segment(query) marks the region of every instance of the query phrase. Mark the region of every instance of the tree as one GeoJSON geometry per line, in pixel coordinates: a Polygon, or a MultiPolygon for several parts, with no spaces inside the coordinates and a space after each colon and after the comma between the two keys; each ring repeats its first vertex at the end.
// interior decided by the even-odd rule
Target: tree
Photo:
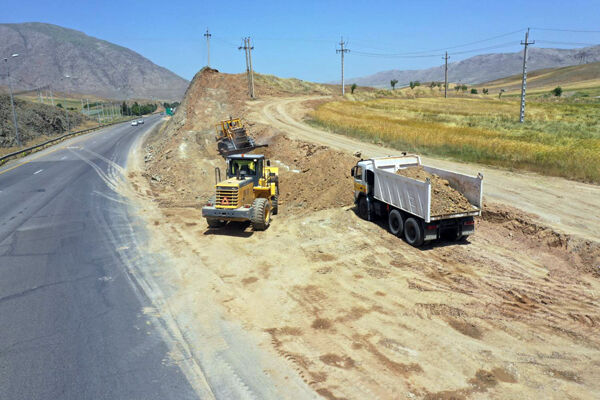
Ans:
{"type": "Polygon", "coordinates": [[[429,86],[430,88],[431,89],[432,89],[436,86],[436,82],[432,81],[431,81],[429,86]]]}
{"type": "Polygon", "coordinates": [[[551,91],[551,92],[554,96],[559,97],[561,96],[563,91],[561,87],[559,86],[558,86],[551,91]]]}
{"type": "Polygon", "coordinates": [[[461,85],[455,85],[455,86],[454,88],[457,93],[461,90],[461,85]]]}
{"type": "Polygon", "coordinates": [[[127,115],[128,113],[128,109],[127,105],[125,101],[123,101],[121,108],[121,114],[123,115],[127,115]]]}
{"type": "Polygon", "coordinates": [[[465,92],[467,90],[467,86],[466,84],[462,84],[460,89],[461,89],[462,92],[465,92]]]}
{"type": "Polygon", "coordinates": [[[394,79],[390,81],[390,84],[392,88],[392,90],[395,90],[395,86],[398,82],[398,80],[396,79],[394,79]]]}
{"type": "Polygon", "coordinates": [[[504,89],[500,89],[499,94],[499,98],[501,98],[501,95],[506,91],[504,89]]]}
{"type": "Polygon", "coordinates": [[[59,103],[55,106],[59,108],[63,108],[62,104],[60,103],[59,103]]]}
{"type": "Polygon", "coordinates": [[[489,92],[490,91],[486,88],[482,88],[484,89],[482,91],[484,95],[487,95],[489,92]]]}
{"type": "Polygon", "coordinates": [[[471,90],[471,94],[478,94],[478,90],[476,88],[472,88],[471,90]]]}
{"type": "Polygon", "coordinates": [[[354,82],[351,86],[351,93],[352,95],[357,87],[357,84],[355,83],[354,82]]]}

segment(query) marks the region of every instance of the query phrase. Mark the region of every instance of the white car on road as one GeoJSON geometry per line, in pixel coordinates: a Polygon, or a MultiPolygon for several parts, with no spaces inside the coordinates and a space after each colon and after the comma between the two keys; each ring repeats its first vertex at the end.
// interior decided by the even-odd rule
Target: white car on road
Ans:
{"type": "Polygon", "coordinates": [[[131,122],[132,127],[133,126],[137,126],[138,124],[138,122],[134,120],[134,121],[131,122]]]}
{"type": "Polygon", "coordinates": [[[138,122],[138,124],[144,124],[144,120],[142,119],[140,119],[136,122],[138,122]]]}

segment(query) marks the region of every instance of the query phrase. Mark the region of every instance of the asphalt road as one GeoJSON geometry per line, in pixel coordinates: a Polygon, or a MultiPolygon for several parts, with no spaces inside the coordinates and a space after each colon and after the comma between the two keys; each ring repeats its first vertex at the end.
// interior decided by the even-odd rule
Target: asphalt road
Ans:
{"type": "Polygon", "coordinates": [[[186,399],[199,397],[178,365],[169,361],[168,353],[171,345],[156,320],[142,311],[151,303],[140,292],[128,269],[127,248],[119,246],[121,235],[132,230],[126,215],[126,203],[113,189],[114,178],[125,164],[131,147],[144,131],[158,121],[158,117],[152,117],[142,126],[119,125],[79,137],[0,168],[0,399],[186,399]]]}

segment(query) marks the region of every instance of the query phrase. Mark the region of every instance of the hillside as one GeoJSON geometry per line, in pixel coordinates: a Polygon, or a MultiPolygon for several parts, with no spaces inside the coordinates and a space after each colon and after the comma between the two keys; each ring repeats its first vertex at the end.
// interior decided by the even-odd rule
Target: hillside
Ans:
{"type": "Polygon", "coordinates": [[[20,53],[20,56],[11,60],[11,72],[17,90],[25,90],[50,85],[57,91],[82,93],[118,99],[129,98],[155,98],[167,100],[179,100],[187,88],[189,82],[170,71],[155,64],[132,50],[89,36],[82,32],[49,24],[32,22],[17,24],[0,24],[0,54],[20,53]],[[71,79],[60,79],[65,75],[70,75],[71,79]]]}
{"type": "MultiPolygon", "coordinates": [[[[448,78],[450,82],[460,82],[469,84],[492,81],[520,73],[522,69],[522,51],[511,53],[502,53],[478,55],[461,61],[448,64],[448,78]]],[[[528,53],[528,71],[532,71],[549,68],[553,68],[577,65],[581,62],[583,55],[588,63],[600,62],[600,45],[590,47],[574,49],[555,49],[530,47],[528,53]]],[[[348,81],[359,85],[381,87],[389,87],[390,80],[395,79],[399,81],[398,86],[406,86],[408,82],[418,80],[424,82],[444,80],[444,66],[440,66],[421,70],[391,70],[379,72],[370,76],[347,79],[348,81]]]]}
{"type": "MultiPolygon", "coordinates": [[[[577,89],[595,87],[600,87],[600,62],[557,68],[551,68],[543,69],[528,73],[527,82],[527,88],[529,92],[539,90],[550,90],[559,85],[564,89],[577,89]]],[[[522,75],[520,73],[508,77],[484,83],[480,86],[492,89],[503,89],[507,92],[520,91],[522,75]]]]}
{"type": "MultiPolygon", "coordinates": [[[[15,103],[20,140],[22,144],[26,144],[43,136],[48,137],[66,133],[67,129],[67,121],[65,112],[63,109],[47,105],[31,102],[16,98],[15,103]]],[[[5,95],[0,95],[0,148],[7,148],[16,146],[16,141],[9,96],[5,95]]],[[[69,121],[72,130],[86,123],[91,123],[90,120],[79,112],[69,112],[69,121]]]]}

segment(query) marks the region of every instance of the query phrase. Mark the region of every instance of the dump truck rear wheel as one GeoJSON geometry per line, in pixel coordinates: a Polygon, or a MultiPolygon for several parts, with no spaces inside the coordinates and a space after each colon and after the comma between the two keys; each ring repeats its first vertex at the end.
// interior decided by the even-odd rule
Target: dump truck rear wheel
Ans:
{"type": "Polygon", "coordinates": [[[424,241],[424,234],[422,225],[414,218],[410,217],[405,221],[404,228],[404,237],[407,243],[415,247],[418,247],[422,245],[424,241]]]}
{"type": "Polygon", "coordinates": [[[398,210],[394,209],[394,210],[390,211],[388,218],[388,223],[389,231],[396,236],[401,237],[402,235],[404,226],[402,216],[398,210]]]}
{"type": "Polygon", "coordinates": [[[271,200],[272,204],[272,215],[277,215],[278,213],[278,195],[274,195],[271,200]]]}
{"type": "Polygon", "coordinates": [[[254,200],[253,205],[253,211],[251,219],[252,226],[255,231],[259,231],[267,229],[270,224],[271,212],[271,206],[268,200],[264,198],[259,198],[254,200]]]}

